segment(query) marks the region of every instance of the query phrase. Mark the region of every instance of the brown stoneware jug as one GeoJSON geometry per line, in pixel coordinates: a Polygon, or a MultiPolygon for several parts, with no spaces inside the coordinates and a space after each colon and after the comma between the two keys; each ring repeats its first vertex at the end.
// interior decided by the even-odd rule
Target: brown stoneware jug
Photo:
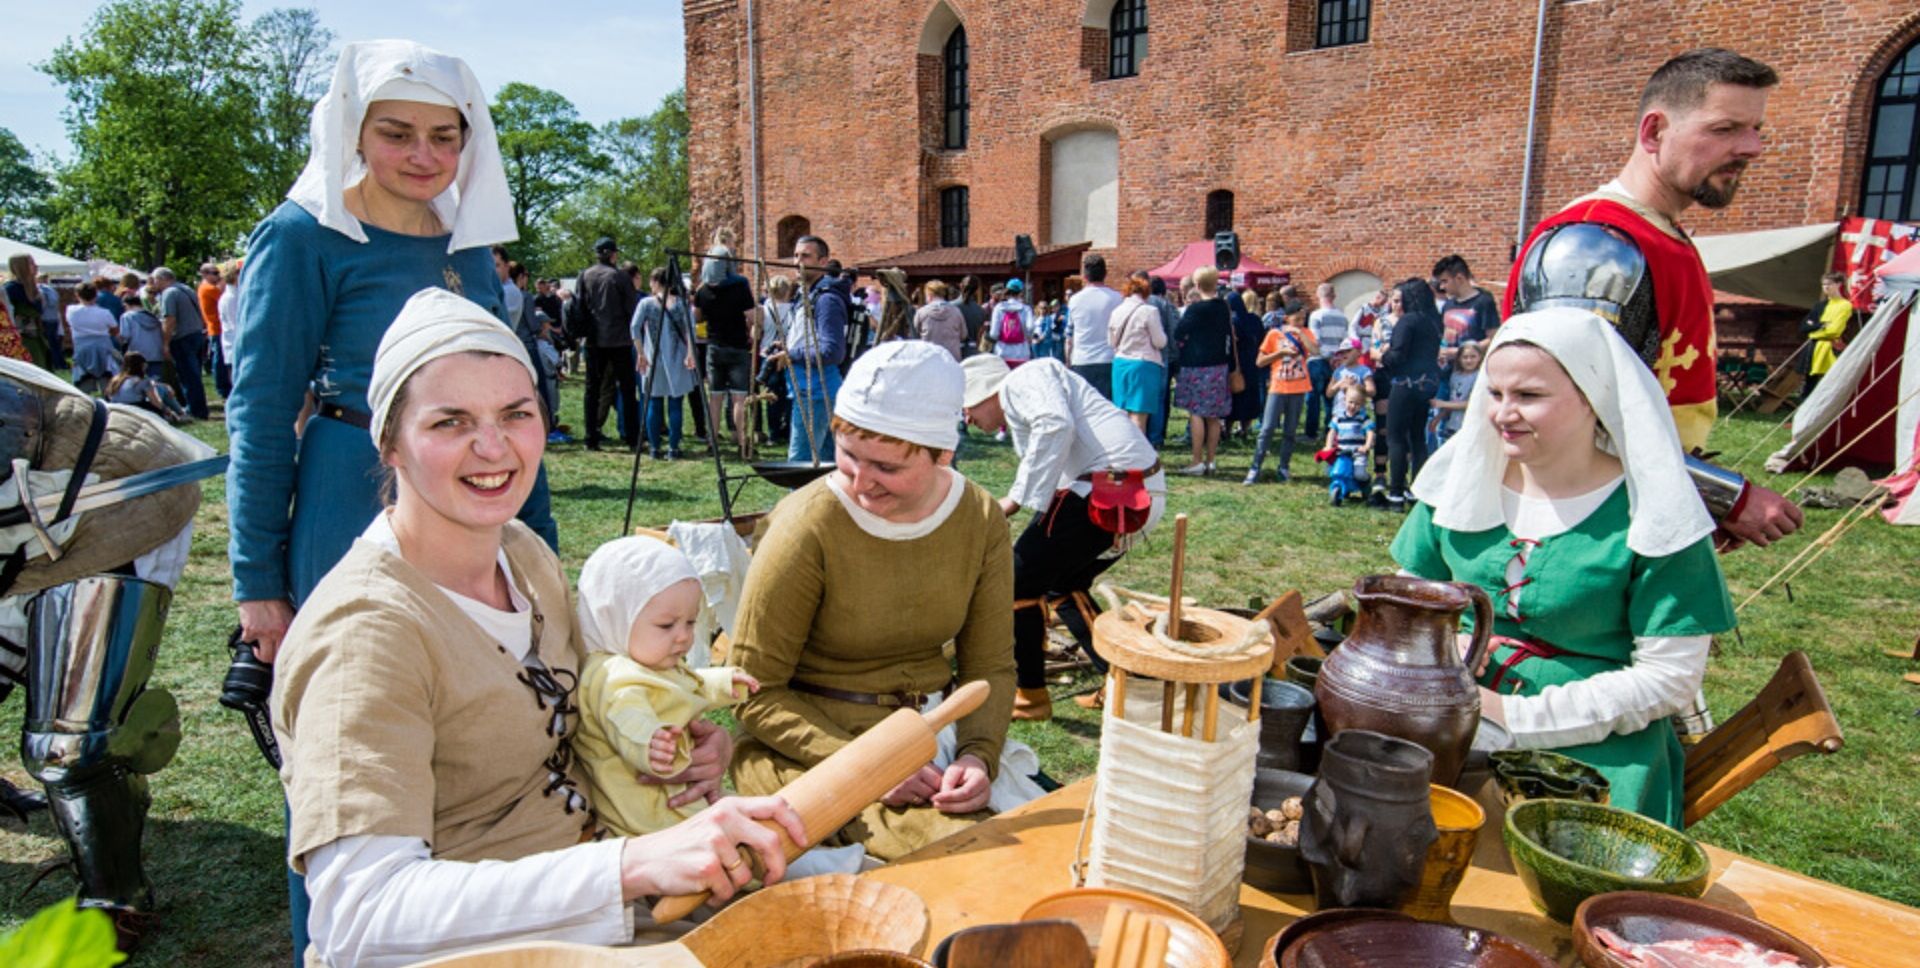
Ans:
{"type": "Polygon", "coordinates": [[[1470,669],[1478,665],[1488,650],[1493,621],[1490,599],[1479,587],[1464,583],[1431,581],[1409,577],[1378,575],[1356,581],[1357,616],[1349,637],[1324,660],[1315,687],[1318,706],[1330,736],[1351,729],[1371,730],[1415,742],[1433,752],[1432,782],[1446,786],[1458,781],[1480,720],[1480,695],[1470,669]],[[1471,605],[1476,621],[1468,660],[1463,664],[1455,642],[1460,616],[1471,605]]]}

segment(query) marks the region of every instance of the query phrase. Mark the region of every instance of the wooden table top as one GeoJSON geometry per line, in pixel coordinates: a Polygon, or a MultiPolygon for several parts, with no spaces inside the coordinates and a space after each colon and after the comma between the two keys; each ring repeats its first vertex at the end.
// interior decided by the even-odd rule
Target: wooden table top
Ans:
{"type": "MultiPolygon", "coordinates": [[[[1016,921],[1032,901],[1073,886],[1070,867],[1092,781],[1083,780],[864,875],[915,890],[927,904],[931,915],[930,947],[955,931],[976,925],[1016,921]]],[[[1832,962],[1854,968],[1914,966],[1913,944],[1920,935],[1920,911],[1760,862],[1707,845],[1715,879],[1703,900],[1775,925],[1819,949],[1832,962]]],[[[1530,944],[1566,966],[1578,966],[1569,930],[1538,913],[1512,868],[1499,834],[1503,812],[1489,783],[1479,797],[1490,818],[1479,839],[1475,860],[1453,900],[1453,914],[1458,923],[1496,932],[1530,944]]],[[[1246,934],[1234,965],[1249,968],[1258,964],[1265,942],[1291,921],[1314,910],[1311,895],[1270,895],[1243,885],[1240,895],[1246,934]]]]}

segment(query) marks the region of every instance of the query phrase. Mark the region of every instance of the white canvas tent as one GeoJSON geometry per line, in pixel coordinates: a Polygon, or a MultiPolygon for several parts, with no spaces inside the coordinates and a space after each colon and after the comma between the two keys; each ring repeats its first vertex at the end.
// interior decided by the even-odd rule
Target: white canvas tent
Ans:
{"type": "Polygon", "coordinates": [[[1920,326],[1913,325],[1913,310],[1920,293],[1920,247],[1915,247],[1877,269],[1886,293],[1869,322],[1840,355],[1833,368],[1795,413],[1791,441],[1767,460],[1767,470],[1778,473],[1794,467],[1832,461],[1831,469],[1856,464],[1891,465],[1896,473],[1887,482],[1901,500],[1887,515],[1894,523],[1920,525],[1920,502],[1904,499],[1913,490],[1916,474],[1916,433],[1920,433],[1920,366],[1908,367],[1908,361],[1920,361],[1920,326]]]}
{"type": "Polygon", "coordinates": [[[1831,265],[1831,252],[1839,223],[1821,223],[1809,225],[1714,236],[1695,237],[1694,241],[1716,290],[1798,308],[1810,308],[1819,297],[1821,276],[1831,265]]]}
{"type": "Polygon", "coordinates": [[[87,274],[89,267],[87,261],[64,256],[58,253],[11,239],[0,238],[0,271],[15,254],[27,254],[33,257],[42,277],[80,277],[87,274]]]}

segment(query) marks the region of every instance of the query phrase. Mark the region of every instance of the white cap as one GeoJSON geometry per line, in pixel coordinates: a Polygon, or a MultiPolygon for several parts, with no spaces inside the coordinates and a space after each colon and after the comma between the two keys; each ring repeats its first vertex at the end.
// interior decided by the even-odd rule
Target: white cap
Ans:
{"type": "Polygon", "coordinates": [[[996,394],[1012,370],[1003,358],[990,354],[978,354],[963,361],[961,365],[965,380],[962,407],[969,409],[996,394]]]}
{"type": "Polygon", "coordinates": [[[615,539],[594,550],[580,572],[576,608],[577,624],[587,651],[626,655],[631,628],[642,610],[657,595],[683,580],[699,581],[699,575],[687,555],[674,546],[653,537],[636,535],[615,539]]]}
{"type": "Polygon", "coordinates": [[[440,288],[425,288],[410,297],[378,345],[367,393],[371,413],[370,432],[378,448],[392,403],[400,387],[421,367],[435,359],[461,352],[482,352],[510,357],[521,364],[536,387],[539,381],[520,339],[495,316],[471,301],[440,288]]]}
{"type": "Polygon", "coordinates": [[[937,345],[919,340],[903,340],[884,343],[857,358],[849,369],[835,402],[834,415],[864,430],[947,452],[958,447],[962,395],[965,381],[960,368],[949,353],[937,345]]]}

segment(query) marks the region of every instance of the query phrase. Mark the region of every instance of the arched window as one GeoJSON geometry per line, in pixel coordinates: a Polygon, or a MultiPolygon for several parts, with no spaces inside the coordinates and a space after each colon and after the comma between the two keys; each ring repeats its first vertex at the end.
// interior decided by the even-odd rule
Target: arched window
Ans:
{"type": "Polygon", "coordinates": [[[1877,86],[1860,208],[1860,214],[1865,218],[1910,221],[1920,220],[1920,116],[1920,41],[1916,41],[1891,65],[1877,86]]]}
{"type": "Polygon", "coordinates": [[[1206,197],[1204,238],[1210,239],[1219,232],[1232,230],[1234,221],[1234,192],[1222,189],[1210,192],[1206,197]]]}
{"type": "Polygon", "coordinates": [[[956,27],[947,40],[943,50],[944,130],[943,146],[948,149],[964,149],[967,143],[969,98],[968,88],[969,66],[969,50],[964,27],[956,27]]]}
{"type": "Polygon", "coordinates": [[[776,253],[778,258],[788,258],[792,257],[798,239],[811,233],[810,221],[806,217],[798,215],[791,215],[781,219],[777,224],[776,231],[777,240],[776,253]]]}
{"type": "Polygon", "coordinates": [[[1112,9],[1109,25],[1109,79],[1136,76],[1147,52],[1147,13],[1145,0],[1118,0],[1112,9]]]}

